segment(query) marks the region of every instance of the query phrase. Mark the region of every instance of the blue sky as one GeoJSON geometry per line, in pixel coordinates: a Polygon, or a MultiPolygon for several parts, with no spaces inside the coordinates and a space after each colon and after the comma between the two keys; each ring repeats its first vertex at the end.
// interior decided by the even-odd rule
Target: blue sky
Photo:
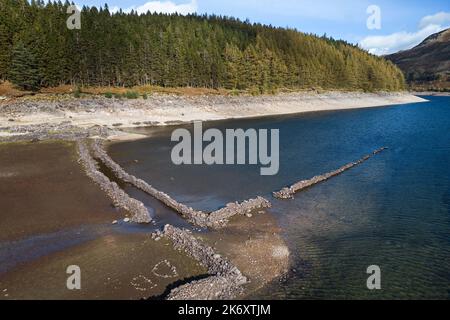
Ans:
{"type": "MultiPolygon", "coordinates": [[[[227,15],[262,23],[285,27],[293,27],[305,32],[309,32],[321,35],[325,33],[336,38],[359,44],[366,49],[376,54],[385,54],[412,47],[417,44],[427,36],[450,26],[450,0],[444,0],[300,0],[161,0],[157,1],[147,0],[108,0],[109,8],[121,8],[125,10],[133,8],[139,11],[153,10],[167,12],[177,11],[183,13],[194,12],[227,15]],[[366,11],[371,4],[380,7],[381,29],[368,30],[366,23],[369,15],[366,11]]],[[[76,0],[77,5],[102,5],[106,0],[76,0]]]]}

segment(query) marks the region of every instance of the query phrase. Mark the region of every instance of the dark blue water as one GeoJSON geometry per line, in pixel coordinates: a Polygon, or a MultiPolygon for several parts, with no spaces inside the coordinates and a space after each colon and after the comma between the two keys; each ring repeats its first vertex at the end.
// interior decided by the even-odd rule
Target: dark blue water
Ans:
{"type": "MultiPolygon", "coordinates": [[[[169,137],[173,128],[151,129],[152,138],[136,142],[116,144],[110,150],[112,156],[128,170],[193,207],[206,210],[216,209],[230,201],[242,200],[259,195],[265,196],[273,202],[272,214],[276,217],[291,252],[292,268],[287,276],[255,294],[254,298],[297,299],[380,299],[387,298],[450,299],[450,97],[425,97],[431,101],[426,103],[377,108],[305,114],[296,116],[233,121],[215,122],[204,127],[229,128],[280,128],[280,173],[275,176],[259,176],[259,166],[174,166],[170,160],[171,143],[169,137]],[[295,200],[281,201],[271,198],[271,192],[294,182],[333,170],[382,146],[388,146],[388,150],[346,173],[296,195],[295,200]],[[377,265],[381,268],[382,290],[371,291],[366,288],[366,268],[371,265],[377,265]]],[[[168,221],[173,218],[173,213],[158,206],[155,216],[168,221]]]]}

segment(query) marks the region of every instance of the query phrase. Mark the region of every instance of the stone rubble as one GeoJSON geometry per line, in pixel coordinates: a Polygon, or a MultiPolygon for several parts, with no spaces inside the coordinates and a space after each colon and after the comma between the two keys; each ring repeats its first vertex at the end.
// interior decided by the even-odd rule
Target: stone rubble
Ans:
{"type": "MultiPolygon", "coordinates": [[[[116,183],[109,180],[103,173],[98,170],[96,161],[91,156],[89,152],[88,147],[85,141],[79,140],[77,142],[77,149],[79,157],[79,162],[84,169],[88,177],[92,179],[108,196],[116,207],[121,208],[132,214],[132,218],[129,220],[135,223],[148,223],[152,222],[149,212],[143,203],[131,197],[122,190],[116,183]]],[[[123,221],[128,220],[126,217],[123,221]]]]}
{"type": "MultiPolygon", "coordinates": [[[[227,204],[224,208],[218,210],[210,213],[207,218],[207,225],[213,226],[220,225],[227,222],[230,218],[236,215],[244,215],[248,217],[248,218],[252,217],[251,212],[257,210],[271,207],[271,203],[263,197],[258,196],[257,198],[253,199],[246,200],[240,203],[236,202],[227,204]]],[[[258,211],[258,213],[264,213],[264,211],[258,211]]]]}
{"type": "Polygon", "coordinates": [[[154,233],[153,237],[156,238],[162,236],[170,240],[175,249],[186,252],[191,257],[208,270],[209,277],[200,280],[196,280],[184,285],[182,285],[172,290],[167,297],[168,300],[208,300],[223,299],[228,300],[236,297],[243,293],[243,285],[248,284],[248,279],[241,273],[239,269],[226,259],[214,252],[214,249],[204,244],[195,238],[190,231],[177,228],[167,224],[162,231],[154,233]]]}
{"type": "Polygon", "coordinates": [[[388,148],[384,147],[374,151],[371,155],[367,155],[355,162],[353,162],[343,166],[336,170],[325,174],[316,176],[308,180],[304,180],[300,181],[289,187],[283,188],[282,190],[273,193],[273,197],[280,199],[292,199],[295,193],[301,191],[319,183],[327,180],[335,176],[339,175],[348,170],[368,160],[373,156],[387,149],[388,148]]]}

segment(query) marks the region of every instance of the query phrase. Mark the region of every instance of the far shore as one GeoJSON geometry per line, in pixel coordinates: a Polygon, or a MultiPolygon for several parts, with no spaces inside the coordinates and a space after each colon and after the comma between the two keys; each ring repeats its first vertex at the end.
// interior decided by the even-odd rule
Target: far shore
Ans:
{"type": "Polygon", "coordinates": [[[108,127],[114,133],[109,137],[113,140],[139,139],[140,135],[124,133],[120,128],[129,128],[181,124],[196,121],[207,121],[295,114],[310,112],[352,109],[387,106],[414,103],[426,102],[427,100],[409,93],[378,93],[334,92],[323,93],[303,92],[256,96],[197,96],[193,97],[163,94],[157,94],[150,96],[146,99],[109,99],[98,96],[92,96],[81,98],[51,96],[47,99],[20,99],[7,100],[0,102],[0,136],[14,135],[7,128],[17,128],[22,126],[53,125],[68,123],[73,126],[87,129],[95,126],[108,127]]]}
{"type": "Polygon", "coordinates": [[[419,91],[415,92],[411,92],[411,94],[419,96],[450,96],[450,92],[445,92],[427,91],[419,91]]]}

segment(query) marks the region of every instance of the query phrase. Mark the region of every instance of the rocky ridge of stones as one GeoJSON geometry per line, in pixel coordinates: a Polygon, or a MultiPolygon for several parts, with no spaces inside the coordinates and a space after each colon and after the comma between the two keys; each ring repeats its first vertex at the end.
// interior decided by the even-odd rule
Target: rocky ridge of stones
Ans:
{"type": "Polygon", "coordinates": [[[79,140],[77,142],[77,149],[79,157],[79,162],[84,169],[88,177],[92,179],[107,195],[112,201],[115,206],[125,210],[132,214],[130,221],[137,223],[148,223],[152,222],[149,212],[143,203],[131,197],[122,190],[116,183],[109,180],[103,173],[98,170],[96,161],[91,156],[86,142],[79,140]]]}
{"type": "Polygon", "coordinates": [[[292,199],[296,193],[313,186],[319,183],[327,180],[335,176],[339,175],[348,170],[368,160],[373,156],[387,149],[388,148],[384,147],[374,151],[371,155],[367,155],[355,162],[350,163],[343,166],[338,169],[331,172],[316,176],[308,180],[303,180],[281,190],[273,193],[274,197],[280,199],[292,199]]]}
{"type": "Polygon", "coordinates": [[[249,281],[242,274],[238,268],[225,258],[218,254],[210,247],[197,240],[190,231],[177,228],[170,225],[166,225],[163,230],[153,234],[154,238],[163,236],[171,241],[175,249],[185,252],[207,269],[210,276],[204,279],[194,281],[178,287],[172,290],[167,297],[168,300],[202,300],[225,299],[232,299],[243,293],[243,286],[249,281]]]}

